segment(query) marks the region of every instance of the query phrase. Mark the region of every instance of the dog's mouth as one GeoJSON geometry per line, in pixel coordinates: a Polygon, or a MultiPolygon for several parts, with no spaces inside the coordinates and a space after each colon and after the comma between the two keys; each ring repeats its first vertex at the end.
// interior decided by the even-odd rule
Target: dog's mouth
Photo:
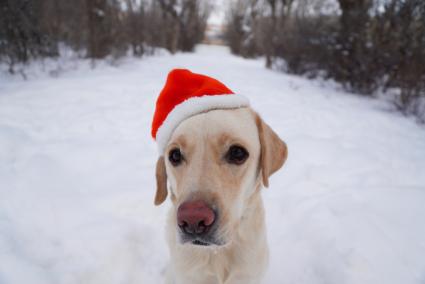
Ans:
{"type": "Polygon", "coordinates": [[[208,242],[205,242],[200,240],[194,240],[191,242],[193,245],[200,246],[209,246],[212,245],[208,242]]]}
{"type": "Polygon", "coordinates": [[[189,236],[184,234],[180,234],[180,240],[181,244],[195,246],[203,247],[214,246],[221,246],[225,243],[219,240],[214,237],[206,236],[189,236]]]}

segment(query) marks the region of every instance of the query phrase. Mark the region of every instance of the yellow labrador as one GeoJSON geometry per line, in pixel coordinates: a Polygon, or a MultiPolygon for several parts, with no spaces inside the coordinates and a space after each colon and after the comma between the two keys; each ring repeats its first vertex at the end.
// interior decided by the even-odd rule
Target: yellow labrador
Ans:
{"type": "Polygon", "coordinates": [[[268,187],[268,178],[283,165],[287,157],[287,146],[266,123],[253,111],[248,107],[235,109],[213,110],[195,115],[183,121],[174,131],[165,149],[165,154],[159,158],[156,169],[157,187],[155,205],[161,204],[167,197],[167,179],[171,199],[173,206],[170,212],[167,225],[167,237],[171,258],[166,283],[186,284],[193,283],[259,283],[266,269],[268,257],[264,212],[260,189],[262,185],[268,187]]]}

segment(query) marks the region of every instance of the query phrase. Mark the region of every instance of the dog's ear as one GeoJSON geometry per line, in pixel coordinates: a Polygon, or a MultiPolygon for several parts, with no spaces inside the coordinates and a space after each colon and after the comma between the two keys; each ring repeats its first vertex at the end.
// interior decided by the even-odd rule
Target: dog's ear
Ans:
{"type": "Polygon", "coordinates": [[[162,155],[158,160],[156,166],[156,181],[157,185],[155,198],[154,203],[155,205],[159,205],[164,202],[167,196],[167,177],[165,163],[164,158],[162,155]]]}
{"type": "Polygon", "coordinates": [[[262,175],[263,184],[266,188],[269,185],[268,178],[275,172],[282,167],[287,158],[287,147],[285,143],[279,137],[261,118],[257,113],[256,116],[256,122],[259,134],[260,145],[261,145],[260,167],[262,175]]]}

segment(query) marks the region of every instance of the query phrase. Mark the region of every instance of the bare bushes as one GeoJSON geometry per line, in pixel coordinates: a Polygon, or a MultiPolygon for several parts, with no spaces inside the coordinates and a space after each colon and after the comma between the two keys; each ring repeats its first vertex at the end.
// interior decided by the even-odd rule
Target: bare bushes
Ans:
{"type": "Polygon", "coordinates": [[[373,95],[379,91],[398,90],[397,95],[393,99],[395,106],[405,113],[412,113],[425,120],[425,2],[421,0],[340,0],[336,2],[324,0],[238,0],[232,5],[228,14],[226,37],[233,53],[248,57],[265,56],[267,67],[281,69],[287,72],[315,76],[320,73],[341,83],[347,90],[366,95],[373,95]]]}
{"type": "Polygon", "coordinates": [[[118,57],[126,54],[130,50],[135,57],[149,54],[156,47],[167,48],[170,52],[183,51],[192,51],[195,45],[202,40],[210,10],[209,1],[191,0],[163,0],[157,1],[143,0],[139,1],[133,0],[72,0],[2,0],[0,4],[0,60],[8,63],[10,72],[13,72],[15,63],[25,63],[34,58],[50,57],[59,55],[59,45],[64,44],[87,57],[96,59],[108,56],[118,57]]]}

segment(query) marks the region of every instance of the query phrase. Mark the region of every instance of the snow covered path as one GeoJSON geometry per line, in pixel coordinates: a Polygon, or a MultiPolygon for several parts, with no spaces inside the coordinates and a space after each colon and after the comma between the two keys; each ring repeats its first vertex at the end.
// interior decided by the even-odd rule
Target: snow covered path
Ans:
{"type": "Polygon", "coordinates": [[[17,78],[0,77],[0,284],[31,283],[65,284],[86,283],[161,283],[167,259],[167,250],[164,239],[165,218],[169,203],[158,207],[153,206],[156,147],[149,135],[154,103],[169,70],[176,67],[183,67],[218,78],[232,89],[249,97],[254,107],[288,144],[290,156],[285,167],[271,178],[271,187],[264,192],[271,260],[265,283],[325,284],[360,283],[425,283],[425,129],[398,114],[385,111],[385,103],[342,93],[318,82],[266,70],[262,61],[241,59],[230,55],[225,48],[200,46],[196,54],[165,55],[127,62],[119,67],[102,66],[94,70],[82,67],[56,78],[41,77],[24,82],[17,78]]]}

